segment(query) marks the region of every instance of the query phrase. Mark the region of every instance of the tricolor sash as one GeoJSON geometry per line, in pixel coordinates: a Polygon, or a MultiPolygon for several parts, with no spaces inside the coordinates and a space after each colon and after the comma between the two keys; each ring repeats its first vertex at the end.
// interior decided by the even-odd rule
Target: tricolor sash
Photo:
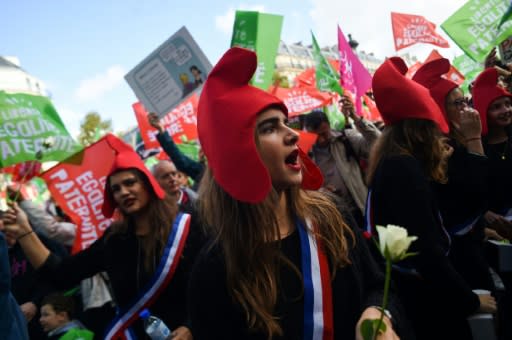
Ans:
{"type": "Polygon", "coordinates": [[[461,236],[466,234],[470,232],[474,227],[480,219],[482,215],[480,213],[479,215],[459,224],[448,229],[449,234],[452,235],[461,236]]]}
{"type": "Polygon", "coordinates": [[[331,279],[327,258],[323,250],[322,241],[314,237],[313,232],[313,228],[310,221],[306,220],[307,228],[301,221],[297,221],[297,228],[299,232],[301,249],[302,270],[304,283],[304,340],[333,340],[333,309],[331,279]]]}
{"type": "Polygon", "coordinates": [[[366,203],[365,208],[365,230],[371,235],[373,235],[373,213],[371,205],[372,191],[370,188],[368,191],[366,203]]]}
{"type": "Polygon", "coordinates": [[[119,313],[112,322],[106,333],[105,339],[136,339],[129,328],[133,322],[139,318],[139,314],[143,309],[148,308],[154,303],[156,299],[163,291],[171,280],[175,272],[185,245],[189,232],[191,215],[183,213],[178,213],[174,222],[162,257],[156,271],[150,281],[141,291],[137,298],[119,313]]]}

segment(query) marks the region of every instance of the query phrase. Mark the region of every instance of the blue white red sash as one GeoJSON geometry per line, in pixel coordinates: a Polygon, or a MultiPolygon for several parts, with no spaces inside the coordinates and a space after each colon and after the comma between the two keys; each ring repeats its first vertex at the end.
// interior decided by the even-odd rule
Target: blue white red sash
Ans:
{"type": "Polygon", "coordinates": [[[373,224],[374,226],[373,219],[373,213],[371,205],[372,190],[368,190],[368,193],[365,208],[365,230],[371,235],[373,235],[373,224]]]}
{"type": "Polygon", "coordinates": [[[175,272],[185,245],[189,232],[191,218],[189,214],[178,213],[175,220],[160,262],[151,280],[146,287],[144,287],[137,298],[126,308],[118,314],[111,324],[106,333],[105,339],[135,339],[129,328],[133,322],[139,318],[139,313],[144,309],[150,307],[166,287],[171,280],[175,272]]]}
{"type": "Polygon", "coordinates": [[[306,220],[307,229],[301,221],[297,221],[297,228],[299,232],[301,248],[302,269],[304,284],[304,340],[333,340],[333,313],[332,294],[331,279],[328,262],[320,240],[315,238],[313,234],[313,228],[310,221],[306,220]]]}
{"type": "Polygon", "coordinates": [[[479,215],[460,224],[455,226],[448,229],[450,235],[462,236],[470,232],[474,227],[480,219],[482,215],[480,213],[479,215]]]}

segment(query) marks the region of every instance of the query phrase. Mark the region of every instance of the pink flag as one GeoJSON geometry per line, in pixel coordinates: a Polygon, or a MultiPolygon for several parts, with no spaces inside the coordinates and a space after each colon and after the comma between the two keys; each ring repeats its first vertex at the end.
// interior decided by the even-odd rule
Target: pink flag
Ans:
{"type": "Polygon", "coordinates": [[[354,94],[356,101],[356,112],[361,115],[362,111],[361,96],[371,87],[372,77],[353,51],[346,40],[340,27],[338,25],[338,43],[340,55],[340,78],[341,86],[354,94]]]}

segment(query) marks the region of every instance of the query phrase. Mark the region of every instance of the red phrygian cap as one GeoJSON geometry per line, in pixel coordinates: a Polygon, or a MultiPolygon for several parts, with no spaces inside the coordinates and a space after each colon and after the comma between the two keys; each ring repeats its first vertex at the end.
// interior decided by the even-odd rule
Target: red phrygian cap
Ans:
{"type": "Polygon", "coordinates": [[[473,86],[472,95],[474,107],[479,112],[482,126],[482,136],[486,136],[488,132],[487,112],[492,102],[501,97],[512,97],[510,93],[498,85],[498,71],[494,68],[488,68],[481,73],[476,79],[473,86]]]}
{"type": "Polygon", "coordinates": [[[147,178],[154,192],[159,199],[163,199],[165,197],[165,193],[154,177],[145,165],[137,153],[133,149],[133,148],[118,138],[110,134],[106,136],[107,141],[114,151],[116,155],[111,169],[108,174],[104,192],[104,200],[102,208],[102,212],[105,217],[112,217],[117,204],[114,200],[110,189],[108,180],[111,175],[122,170],[136,169],[142,172],[147,178]]]}
{"type": "Polygon", "coordinates": [[[372,86],[376,104],[384,121],[388,125],[393,124],[402,120],[414,118],[430,120],[435,122],[443,133],[447,134],[449,130],[447,122],[438,106],[426,88],[412,80],[405,77],[408,69],[404,61],[398,57],[393,57],[388,59],[378,68],[373,77],[372,86]]]}
{"type": "Polygon", "coordinates": [[[459,87],[456,83],[442,77],[445,74],[450,70],[450,64],[449,59],[443,58],[433,60],[422,65],[417,71],[412,79],[418,83],[429,89],[431,97],[434,99],[447,120],[447,115],[445,105],[445,101],[448,94],[454,89],[459,87]]]}
{"type": "MultiPolygon", "coordinates": [[[[257,63],[256,53],[246,49],[235,47],[227,51],[210,73],[203,87],[198,106],[198,132],[201,145],[215,180],[225,191],[237,200],[249,203],[258,203],[265,199],[271,190],[272,185],[270,176],[258,154],[255,141],[255,126],[257,115],[270,106],[276,106],[287,116],[288,110],[282,101],[269,93],[250,85],[249,82],[256,71],[257,63]]],[[[316,190],[321,186],[323,179],[320,171],[304,153],[300,153],[303,166],[303,177],[302,188],[316,190]]]]}

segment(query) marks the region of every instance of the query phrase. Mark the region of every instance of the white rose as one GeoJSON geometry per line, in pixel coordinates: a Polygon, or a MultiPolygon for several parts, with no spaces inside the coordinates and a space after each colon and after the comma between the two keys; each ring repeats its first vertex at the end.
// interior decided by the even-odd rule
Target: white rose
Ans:
{"type": "Polygon", "coordinates": [[[386,257],[386,247],[389,254],[390,258],[392,262],[396,262],[401,260],[405,258],[407,254],[407,251],[411,243],[418,238],[415,236],[408,236],[407,230],[405,228],[393,225],[387,225],[386,227],[380,226],[376,226],[377,231],[379,235],[379,244],[380,250],[383,256],[386,257]]]}
{"type": "Polygon", "coordinates": [[[48,149],[52,147],[55,143],[55,138],[52,136],[48,136],[50,137],[45,138],[42,144],[43,148],[48,149]]]}

